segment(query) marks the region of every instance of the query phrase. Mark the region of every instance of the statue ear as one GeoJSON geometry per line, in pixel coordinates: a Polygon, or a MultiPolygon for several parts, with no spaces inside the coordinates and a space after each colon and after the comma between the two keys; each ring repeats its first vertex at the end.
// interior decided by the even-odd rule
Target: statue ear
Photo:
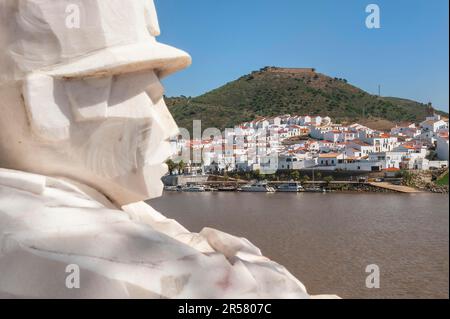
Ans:
{"type": "Polygon", "coordinates": [[[38,73],[32,73],[25,78],[23,85],[23,96],[31,128],[35,136],[44,141],[51,142],[58,142],[69,139],[70,134],[70,104],[68,99],[62,81],[47,75],[38,73]]]}

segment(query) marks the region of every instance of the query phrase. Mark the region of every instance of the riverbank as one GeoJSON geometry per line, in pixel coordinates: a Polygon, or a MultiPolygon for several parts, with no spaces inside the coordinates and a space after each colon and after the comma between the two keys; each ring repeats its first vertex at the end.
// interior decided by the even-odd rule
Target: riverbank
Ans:
{"type": "MultiPolygon", "coordinates": [[[[332,192],[377,193],[411,193],[422,192],[414,188],[382,182],[378,183],[372,182],[365,182],[361,183],[357,182],[339,181],[326,182],[322,181],[312,182],[298,183],[290,181],[281,181],[277,182],[265,182],[273,192],[287,192],[279,187],[283,185],[293,184],[301,186],[298,191],[289,191],[292,192],[319,192],[328,193],[332,192]]],[[[250,183],[243,181],[222,181],[224,182],[212,181],[214,182],[191,183],[186,186],[170,186],[165,188],[166,191],[191,192],[242,192],[241,187],[250,183]]],[[[265,192],[263,191],[253,191],[256,192],[265,192]]],[[[248,190],[245,192],[253,192],[248,190]]]]}
{"type": "Polygon", "coordinates": [[[311,188],[315,191],[319,189],[326,192],[353,192],[362,193],[366,192],[377,193],[402,192],[410,193],[415,192],[419,192],[449,194],[448,177],[448,170],[436,170],[434,171],[401,171],[398,176],[390,177],[385,177],[382,173],[378,172],[372,173],[368,175],[354,175],[350,172],[333,172],[336,174],[324,176],[319,172],[314,175],[305,175],[298,178],[297,174],[282,172],[272,175],[250,175],[245,178],[237,173],[231,176],[211,175],[190,175],[168,176],[163,179],[166,186],[168,186],[168,190],[176,190],[176,186],[180,187],[188,185],[203,186],[208,190],[217,191],[236,191],[244,185],[258,181],[264,180],[270,186],[276,189],[282,184],[297,183],[305,189],[311,188]],[[343,179],[335,179],[340,176],[343,179]]]}
{"type": "Polygon", "coordinates": [[[427,192],[445,194],[449,194],[448,175],[448,169],[443,170],[427,171],[413,171],[405,173],[402,180],[402,184],[406,186],[412,187],[422,191],[427,192]]]}

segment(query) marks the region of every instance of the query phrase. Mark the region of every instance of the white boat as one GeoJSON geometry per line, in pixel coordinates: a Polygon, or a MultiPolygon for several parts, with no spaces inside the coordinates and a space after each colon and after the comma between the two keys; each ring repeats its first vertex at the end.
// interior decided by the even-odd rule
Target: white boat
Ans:
{"type": "Polygon", "coordinates": [[[206,191],[204,186],[198,185],[189,185],[182,188],[182,191],[187,192],[204,192],[206,191]]]}
{"type": "Polygon", "coordinates": [[[289,183],[281,184],[277,189],[278,192],[300,192],[304,191],[304,189],[299,182],[290,182],[289,183]]]}
{"type": "Polygon", "coordinates": [[[239,190],[243,192],[275,192],[275,189],[267,184],[267,182],[256,182],[258,183],[253,183],[242,186],[239,190]]]}

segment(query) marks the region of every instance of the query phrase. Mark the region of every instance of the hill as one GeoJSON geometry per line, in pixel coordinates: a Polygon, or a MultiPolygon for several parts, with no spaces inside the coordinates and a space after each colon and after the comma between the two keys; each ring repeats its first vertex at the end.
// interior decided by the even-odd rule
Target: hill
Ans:
{"type": "MultiPolygon", "coordinates": [[[[253,72],[203,95],[193,98],[184,97],[170,98],[166,99],[169,108],[180,127],[191,129],[193,120],[202,120],[202,128],[215,127],[222,129],[263,116],[270,116],[284,114],[331,116],[334,121],[343,122],[358,121],[364,123],[372,123],[372,127],[376,129],[386,129],[398,122],[410,121],[415,122],[421,122],[432,110],[428,105],[409,100],[390,97],[381,97],[370,94],[348,83],[346,79],[334,78],[318,73],[313,69],[292,69],[267,67],[257,71],[253,72]]],[[[449,116],[443,112],[437,112],[445,116],[449,116]]]]}

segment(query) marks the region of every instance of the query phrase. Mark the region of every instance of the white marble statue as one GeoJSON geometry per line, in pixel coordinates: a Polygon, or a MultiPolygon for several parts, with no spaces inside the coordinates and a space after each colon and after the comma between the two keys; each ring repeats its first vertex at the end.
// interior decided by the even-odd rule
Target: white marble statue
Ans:
{"type": "Polygon", "coordinates": [[[142,201],[162,195],[161,177],[168,171],[164,163],[170,154],[168,138],[177,133],[177,127],[164,102],[160,79],[189,65],[192,59],[186,52],[156,42],[159,30],[155,8],[152,0],[0,0],[0,298],[310,298],[304,286],[283,267],[261,255],[260,250],[246,240],[207,227],[199,233],[192,233],[173,220],[167,219],[142,201]]]}

